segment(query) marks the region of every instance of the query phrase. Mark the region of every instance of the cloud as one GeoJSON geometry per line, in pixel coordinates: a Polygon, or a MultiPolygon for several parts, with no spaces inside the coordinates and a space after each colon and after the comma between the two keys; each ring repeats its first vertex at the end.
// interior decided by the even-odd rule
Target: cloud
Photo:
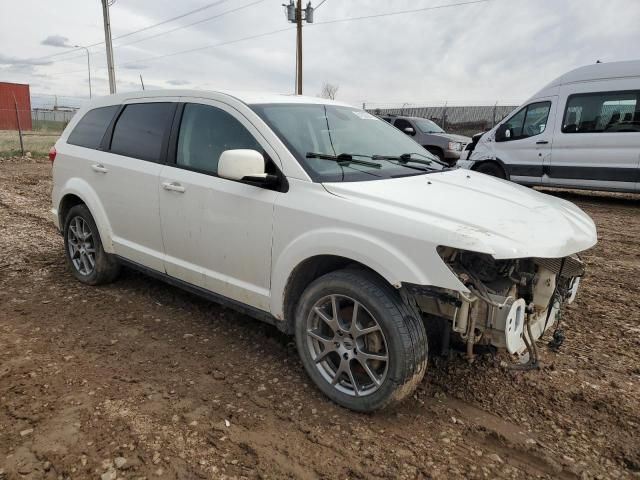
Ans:
{"type": "Polygon", "coordinates": [[[142,64],[138,63],[126,63],[128,64],[123,64],[121,68],[127,69],[130,70],[143,70],[149,68],[149,66],[147,65],[142,64]]]}
{"type": "Polygon", "coordinates": [[[52,62],[50,60],[42,59],[34,58],[36,59],[24,59],[15,57],[11,57],[0,53],[0,65],[8,65],[16,67],[21,66],[51,65],[52,62]]]}
{"type": "Polygon", "coordinates": [[[177,86],[181,86],[189,84],[191,82],[184,80],[167,80],[166,83],[170,85],[177,86]]]}
{"type": "Polygon", "coordinates": [[[73,46],[68,44],[69,40],[68,38],[60,35],[50,35],[41,42],[42,45],[57,47],[63,47],[67,48],[73,46]]]}

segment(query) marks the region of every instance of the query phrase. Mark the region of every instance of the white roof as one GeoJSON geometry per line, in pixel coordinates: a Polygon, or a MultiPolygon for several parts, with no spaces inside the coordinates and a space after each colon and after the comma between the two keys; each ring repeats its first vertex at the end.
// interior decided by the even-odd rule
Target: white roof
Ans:
{"type": "Polygon", "coordinates": [[[627,61],[604,63],[597,63],[580,67],[570,71],[553,80],[546,88],[571,83],[585,81],[627,77],[635,77],[640,76],[640,60],[627,61]]]}
{"type": "Polygon", "coordinates": [[[292,94],[283,94],[262,92],[221,90],[217,91],[199,90],[165,89],[163,90],[150,90],[129,92],[100,97],[91,101],[92,105],[100,104],[107,105],[121,103],[133,99],[158,97],[159,98],[169,98],[184,97],[218,99],[222,97],[231,97],[244,103],[249,105],[256,104],[279,104],[283,103],[298,104],[323,104],[353,107],[350,104],[323,98],[311,96],[300,96],[292,94]]]}

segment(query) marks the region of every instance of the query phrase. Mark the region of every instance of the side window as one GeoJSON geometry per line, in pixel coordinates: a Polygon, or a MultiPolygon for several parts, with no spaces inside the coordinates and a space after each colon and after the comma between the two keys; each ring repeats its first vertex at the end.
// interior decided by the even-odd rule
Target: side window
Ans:
{"type": "Polygon", "coordinates": [[[605,92],[569,95],[565,109],[562,127],[562,133],[640,132],[640,104],[638,100],[640,92],[636,91],[628,91],[624,92],[605,92]]]}
{"type": "Polygon", "coordinates": [[[172,103],[143,103],[127,105],[116,122],[112,137],[110,151],[117,154],[154,162],[160,161],[162,154],[162,146],[170,128],[176,104],[172,103]]]}
{"type": "Polygon", "coordinates": [[[98,149],[105,133],[114,116],[120,107],[118,104],[111,106],[96,108],[87,112],[74,128],[67,140],[67,143],[93,149],[98,149]]]}
{"type": "Polygon", "coordinates": [[[506,126],[510,129],[511,133],[509,140],[517,140],[541,134],[545,131],[551,105],[551,102],[537,102],[529,105],[518,112],[506,122],[506,126]]]}
{"type": "Polygon", "coordinates": [[[410,128],[414,129],[411,123],[405,119],[396,119],[394,125],[397,128],[404,132],[405,128],[410,128]]]}
{"type": "Polygon", "coordinates": [[[262,148],[252,135],[241,123],[228,113],[216,107],[198,104],[186,104],[182,118],[178,140],[176,161],[177,165],[212,174],[217,174],[218,161],[221,155],[225,150],[238,149],[251,149],[263,152],[262,148]]]}

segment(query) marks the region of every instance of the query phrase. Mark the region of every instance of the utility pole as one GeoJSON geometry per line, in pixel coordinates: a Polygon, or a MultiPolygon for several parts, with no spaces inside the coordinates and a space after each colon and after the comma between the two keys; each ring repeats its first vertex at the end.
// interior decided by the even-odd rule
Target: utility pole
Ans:
{"type": "Polygon", "coordinates": [[[304,10],[302,8],[302,0],[297,0],[297,4],[294,4],[294,0],[290,0],[289,4],[283,4],[286,10],[287,20],[291,23],[295,23],[297,32],[296,33],[296,95],[302,95],[303,87],[303,72],[302,74],[303,58],[302,32],[303,20],[304,20],[308,23],[313,23],[313,19],[314,9],[309,2],[304,10]]]}
{"type": "Polygon", "coordinates": [[[115,0],[102,0],[105,39],[107,62],[109,82],[110,94],[116,94],[116,85],[112,43],[109,13],[109,6],[113,4],[115,0]]]}
{"type": "Polygon", "coordinates": [[[297,95],[302,95],[302,14],[301,1],[303,0],[298,0],[297,5],[296,11],[297,41],[297,73],[296,71],[297,84],[296,91],[297,95]]]}

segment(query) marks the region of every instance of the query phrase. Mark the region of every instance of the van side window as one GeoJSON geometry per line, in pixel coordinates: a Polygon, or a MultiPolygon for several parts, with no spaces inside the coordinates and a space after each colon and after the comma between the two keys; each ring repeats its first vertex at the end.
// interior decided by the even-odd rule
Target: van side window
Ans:
{"type": "Polygon", "coordinates": [[[522,109],[513,116],[506,122],[506,126],[512,131],[509,140],[514,140],[526,138],[540,134],[545,131],[551,105],[551,102],[539,102],[533,103],[522,109]]]}
{"type": "Polygon", "coordinates": [[[220,156],[225,150],[240,149],[250,149],[263,152],[262,148],[252,135],[241,123],[228,113],[218,108],[206,105],[196,104],[186,104],[182,118],[178,140],[176,164],[191,169],[216,175],[220,156]]]}
{"type": "Polygon", "coordinates": [[[162,155],[162,148],[173,118],[176,104],[172,103],[143,103],[126,105],[114,127],[110,150],[113,153],[148,161],[159,162],[162,155]]]}
{"type": "Polygon", "coordinates": [[[640,91],[626,91],[624,92],[605,92],[570,95],[567,100],[562,127],[562,133],[640,132],[640,104],[638,100],[640,91]]]}
{"type": "Polygon", "coordinates": [[[101,142],[106,131],[114,116],[120,107],[119,105],[114,105],[110,106],[95,108],[86,113],[74,128],[67,140],[67,143],[92,149],[99,149],[101,142]]]}

